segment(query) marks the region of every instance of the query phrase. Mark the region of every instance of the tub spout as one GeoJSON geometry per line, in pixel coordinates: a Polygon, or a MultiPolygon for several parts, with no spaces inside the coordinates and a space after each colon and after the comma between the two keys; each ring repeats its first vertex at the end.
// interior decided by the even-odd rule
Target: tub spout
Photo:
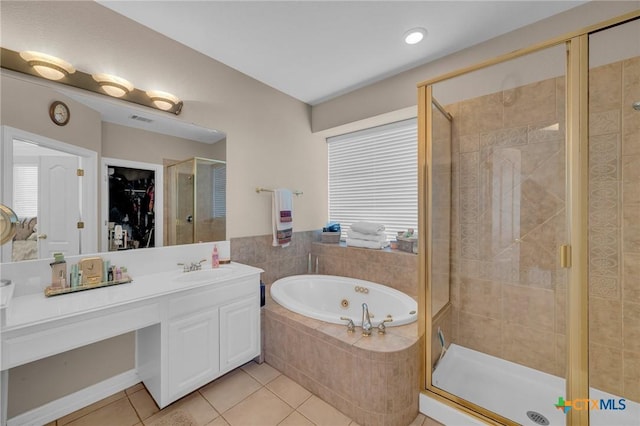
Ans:
{"type": "Polygon", "coordinates": [[[372,325],[369,314],[368,307],[366,303],[363,303],[362,306],[363,311],[362,316],[362,335],[365,336],[369,336],[371,335],[372,325]]]}

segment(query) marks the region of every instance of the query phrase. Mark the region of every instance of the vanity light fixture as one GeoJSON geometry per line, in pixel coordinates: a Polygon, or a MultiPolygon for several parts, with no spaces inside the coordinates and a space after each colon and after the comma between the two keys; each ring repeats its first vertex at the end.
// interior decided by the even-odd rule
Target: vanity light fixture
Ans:
{"type": "Polygon", "coordinates": [[[108,74],[100,73],[96,74],[92,74],[92,78],[96,81],[107,94],[114,97],[121,97],[132,91],[135,87],[130,82],[122,78],[108,74]]]}
{"type": "Polygon", "coordinates": [[[161,91],[151,90],[146,92],[146,93],[152,101],[154,105],[158,108],[162,110],[169,110],[176,106],[180,101],[177,97],[169,93],[161,91]]]}
{"type": "Polygon", "coordinates": [[[423,40],[427,33],[426,29],[420,27],[412,28],[404,34],[404,40],[406,44],[412,45],[416,44],[423,40]]]}
{"type": "Polygon", "coordinates": [[[43,53],[32,51],[24,51],[19,54],[38,74],[45,78],[52,80],[59,80],[66,76],[75,72],[74,66],[59,58],[43,53]]]}

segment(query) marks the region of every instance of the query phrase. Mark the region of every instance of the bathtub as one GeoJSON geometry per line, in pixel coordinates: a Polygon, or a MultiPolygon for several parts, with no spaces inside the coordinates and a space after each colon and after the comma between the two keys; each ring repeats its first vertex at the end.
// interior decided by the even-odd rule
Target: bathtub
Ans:
{"type": "MultiPolygon", "coordinates": [[[[527,416],[529,411],[534,418],[538,414],[543,415],[551,425],[564,425],[566,421],[565,413],[555,407],[559,397],[566,395],[565,379],[457,345],[451,344],[442,360],[438,363],[433,374],[433,382],[435,386],[504,416],[522,425],[537,425],[527,416]]],[[[640,418],[640,404],[623,399],[625,407],[621,410],[620,397],[592,388],[589,398],[593,400],[614,400],[616,409],[599,409],[590,411],[590,424],[594,426],[637,426],[640,418]]],[[[433,411],[427,410],[426,414],[440,420],[433,411]]]]}
{"type": "Polygon", "coordinates": [[[272,284],[270,292],[272,299],[289,310],[308,317],[335,324],[345,324],[341,317],[351,318],[356,326],[361,326],[362,318],[362,304],[367,303],[372,323],[376,325],[383,319],[390,317],[394,320],[385,324],[389,327],[398,326],[415,322],[417,318],[417,302],[409,296],[395,289],[379,284],[364,280],[328,275],[298,275],[280,279],[272,284]]]}

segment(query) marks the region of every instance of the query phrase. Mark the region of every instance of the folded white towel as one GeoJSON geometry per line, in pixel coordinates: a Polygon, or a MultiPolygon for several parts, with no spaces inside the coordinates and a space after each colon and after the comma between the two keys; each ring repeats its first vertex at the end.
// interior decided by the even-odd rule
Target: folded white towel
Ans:
{"type": "Polygon", "coordinates": [[[347,236],[350,238],[370,241],[383,242],[387,242],[387,236],[385,232],[381,231],[375,234],[367,234],[355,231],[352,229],[347,230],[347,236]]]}
{"type": "Polygon", "coordinates": [[[358,232],[365,234],[377,234],[377,233],[385,230],[385,225],[369,222],[362,222],[357,222],[351,225],[351,229],[358,232]]]}
{"type": "Polygon", "coordinates": [[[383,242],[364,240],[352,238],[346,238],[346,245],[348,246],[365,248],[374,249],[381,249],[385,247],[389,244],[387,241],[383,242]]]}
{"type": "Polygon", "coordinates": [[[292,236],[293,221],[292,206],[292,192],[287,189],[275,189],[272,198],[272,208],[273,216],[272,220],[273,240],[273,246],[277,246],[286,247],[290,244],[292,236]]]}

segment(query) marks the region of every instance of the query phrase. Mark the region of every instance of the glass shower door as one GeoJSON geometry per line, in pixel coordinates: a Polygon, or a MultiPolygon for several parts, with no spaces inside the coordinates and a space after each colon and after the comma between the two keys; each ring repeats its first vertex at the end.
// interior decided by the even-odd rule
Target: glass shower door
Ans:
{"type": "Polygon", "coordinates": [[[565,414],[554,406],[565,391],[566,361],[566,270],[559,265],[559,247],[567,242],[565,104],[566,50],[564,44],[547,49],[431,85],[432,93],[451,117],[450,182],[441,174],[443,154],[440,145],[443,113],[436,108],[429,108],[431,116],[427,121],[427,137],[429,231],[427,280],[431,321],[431,390],[454,400],[462,400],[479,412],[508,424],[565,423],[565,414]],[[445,269],[449,274],[449,301],[440,310],[441,277],[445,269]],[[451,185],[451,199],[442,198],[439,191],[442,185],[451,185]],[[443,230],[450,245],[448,256],[442,242],[443,230]],[[442,213],[450,211],[450,222],[443,220],[442,213]]]}

